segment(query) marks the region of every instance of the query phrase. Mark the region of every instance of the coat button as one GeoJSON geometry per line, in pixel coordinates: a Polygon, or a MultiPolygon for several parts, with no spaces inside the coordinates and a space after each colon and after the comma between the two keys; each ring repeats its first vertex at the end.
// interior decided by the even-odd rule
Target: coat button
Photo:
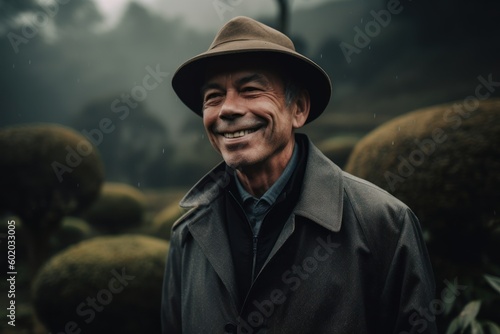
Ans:
{"type": "Polygon", "coordinates": [[[229,323],[225,325],[224,328],[226,334],[236,334],[237,332],[237,326],[231,323],[229,323]]]}

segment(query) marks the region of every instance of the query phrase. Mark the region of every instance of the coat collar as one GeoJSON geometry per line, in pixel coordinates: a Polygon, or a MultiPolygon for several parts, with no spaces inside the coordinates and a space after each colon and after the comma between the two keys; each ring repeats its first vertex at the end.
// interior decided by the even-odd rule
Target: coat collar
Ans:
{"type": "Polygon", "coordinates": [[[317,148],[308,139],[309,151],[303,183],[303,188],[298,202],[294,210],[295,216],[302,216],[312,221],[333,232],[337,232],[341,230],[343,202],[343,194],[344,190],[343,183],[343,173],[341,169],[330,160],[317,148]]]}
{"type": "MultiPolygon", "coordinates": [[[[295,215],[302,216],[312,221],[333,232],[340,231],[342,219],[343,197],[343,175],[341,169],[337,166],[320,152],[305,135],[299,134],[295,136],[303,136],[307,142],[308,148],[307,164],[304,177],[302,193],[294,210],[295,215]]],[[[200,208],[208,206],[223,194],[223,189],[228,185],[233,174],[226,166],[223,161],[202,178],[186,195],[180,202],[180,206],[187,209],[196,207],[200,208]]]]}

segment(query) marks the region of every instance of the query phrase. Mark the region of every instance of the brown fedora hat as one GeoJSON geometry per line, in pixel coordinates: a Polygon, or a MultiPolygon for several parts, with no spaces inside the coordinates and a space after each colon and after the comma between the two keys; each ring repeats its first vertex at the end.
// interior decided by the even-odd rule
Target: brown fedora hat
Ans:
{"type": "Polygon", "coordinates": [[[224,25],[218,33],[208,50],[188,60],[179,67],[173,77],[172,82],[173,89],[182,101],[195,113],[202,116],[202,103],[201,88],[205,80],[205,75],[211,61],[225,57],[233,57],[237,55],[261,55],[265,58],[279,58],[279,63],[304,87],[308,90],[311,100],[311,110],[306,123],[310,122],[319,116],[325,109],[330,99],[332,87],[329,77],[323,69],[311,60],[295,51],[293,43],[286,35],[266,25],[247,17],[236,17],[224,25]]]}

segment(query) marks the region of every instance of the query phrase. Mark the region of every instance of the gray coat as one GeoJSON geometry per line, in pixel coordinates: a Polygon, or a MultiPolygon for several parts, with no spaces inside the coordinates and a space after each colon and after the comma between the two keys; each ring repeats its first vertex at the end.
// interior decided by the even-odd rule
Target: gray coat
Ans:
{"type": "Polygon", "coordinates": [[[190,210],[174,225],[163,288],[162,321],[164,334],[183,333],[287,333],[436,333],[434,319],[427,314],[422,315],[422,309],[428,310],[434,296],[433,276],[418,220],[406,205],[374,185],[344,172],[329,160],[309,142],[309,151],[301,195],[291,215],[287,220],[275,245],[244,300],[238,300],[231,254],[224,221],[224,188],[230,179],[222,163],[200,181],[181,201],[181,206],[190,210]]]}

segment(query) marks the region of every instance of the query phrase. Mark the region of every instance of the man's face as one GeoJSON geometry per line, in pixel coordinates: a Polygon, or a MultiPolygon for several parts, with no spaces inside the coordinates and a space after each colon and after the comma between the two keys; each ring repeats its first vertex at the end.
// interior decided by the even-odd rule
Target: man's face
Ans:
{"type": "Polygon", "coordinates": [[[203,121],[210,141],[215,149],[220,153],[227,164],[236,169],[259,167],[270,168],[280,165],[290,156],[294,143],[293,130],[303,125],[307,117],[308,111],[304,113],[295,101],[287,106],[285,99],[284,82],[274,71],[250,67],[246,69],[221,71],[208,76],[202,90],[203,100],[203,121]]]}

